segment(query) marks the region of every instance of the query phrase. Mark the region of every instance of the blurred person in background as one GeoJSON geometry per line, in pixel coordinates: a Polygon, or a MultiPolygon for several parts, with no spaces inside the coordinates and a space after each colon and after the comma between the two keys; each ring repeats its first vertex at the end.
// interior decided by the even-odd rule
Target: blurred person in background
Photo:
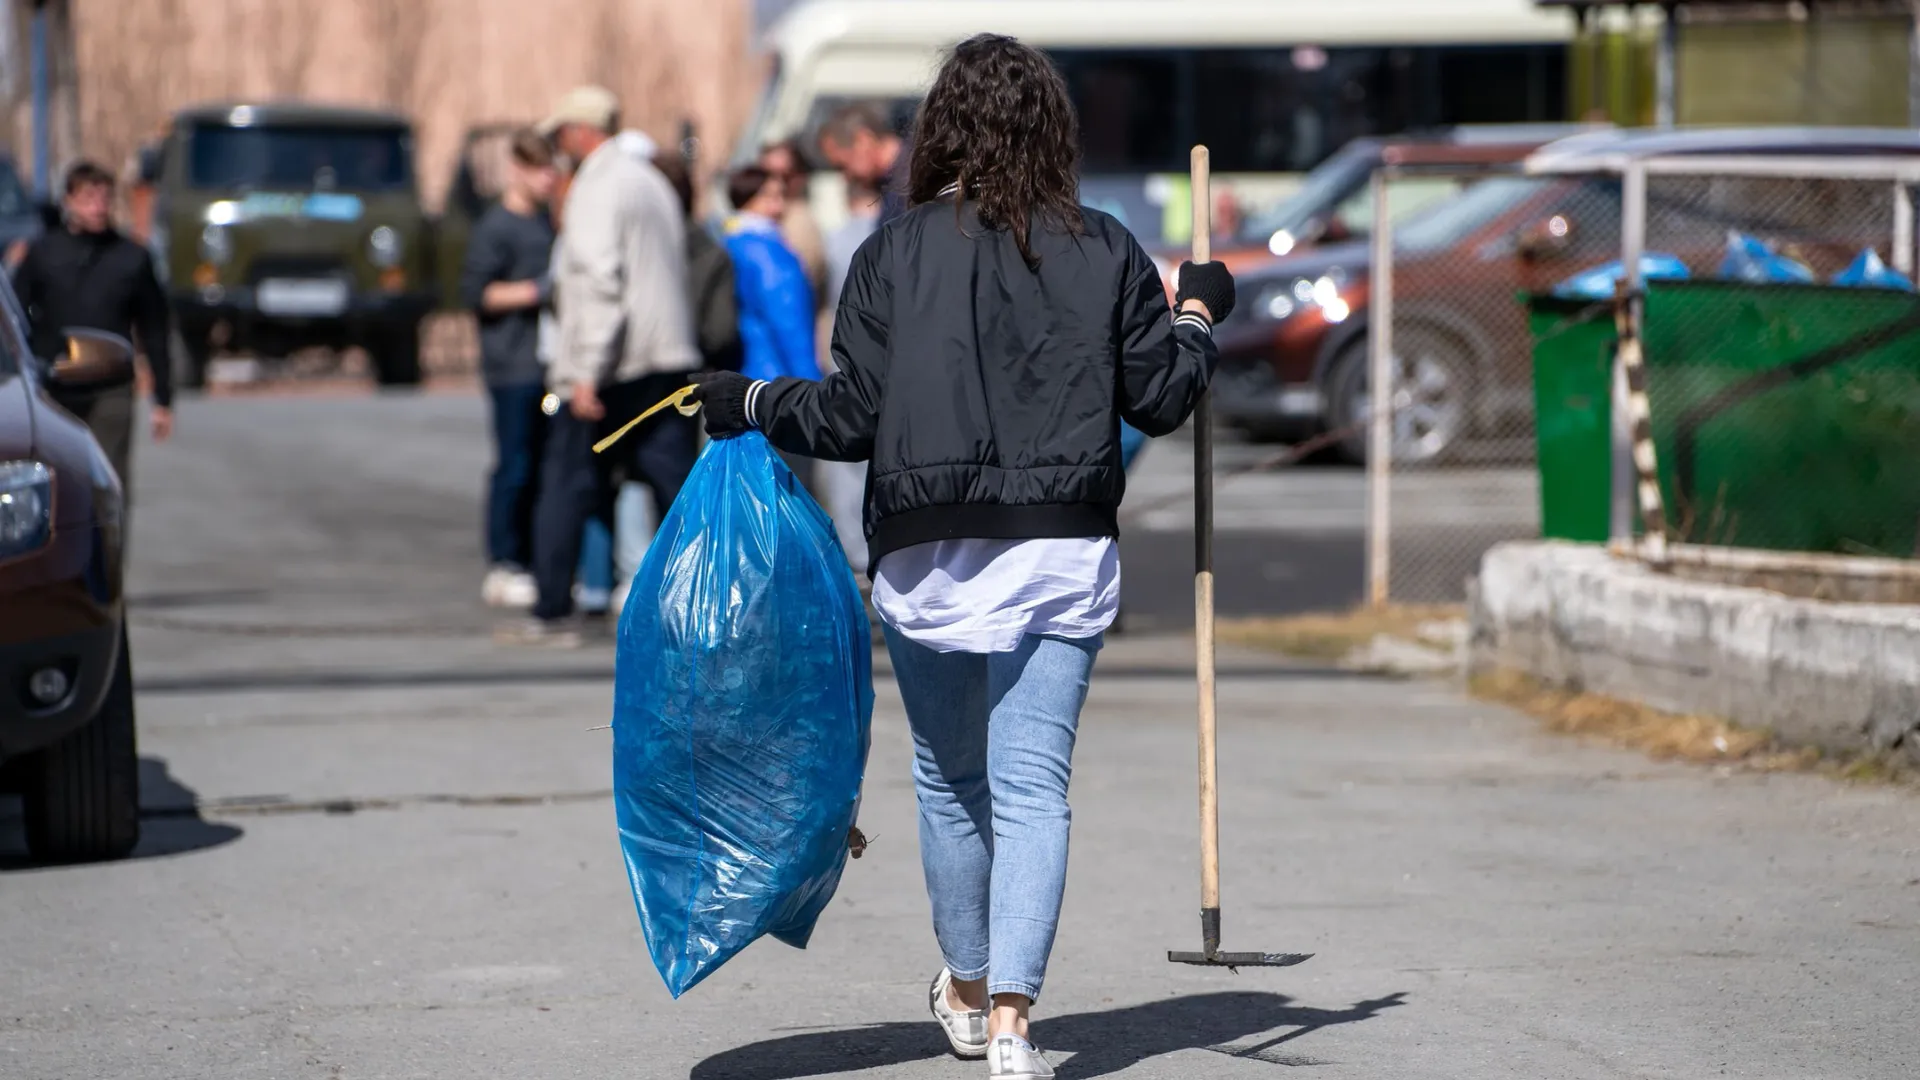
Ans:
{"type": "Polygon", "coordinates": [[[479,333],[482,375],[491,401],[495,456],[486,507],[486,543],[491,566],[482,584],[483,601],[494,607],[531,608],[538,595],[531,569],[533,556],[532,522],[541,448],[545,434],[545,370],[539,354],[540,320],[551,294],[550,262],[556,234],[547,207],[558,179],[550,144],[530,129],[513,134],[509,145],[510,167],[502,197],[474,225],[462,269],[461,290],[464,304],[475,312],[479,333]]]}
{"type": "MultiPolygon", "coordinates": [[[[879,202],[877,189],[849,180],[847,188],[847,219],[824,237],[827,263],[826,290],[818,325],[818,354],[823,375],[836,370],[830,351],[835,315],[854,254],[878,224],[879,202]]],[[[819,460],[813,464],[816,491],[835,528],[840,543],[855,574],[863,579],[868,569],[867,549],[862,518],[868,463],[819,460]]]]}
{"type": "MultiPolygon", "coordinates": [[[[685,214],[689,301],[694,321],[695,337],[703,370],[739,370],[741,359],[740,330],[732,261],[714,231],[695,218],[695,195],[691,164],[679,151],[657,152],[651,160],[672,187],[685,214]]],[[[611,611],[621,611],[631,581],[645,555],[657,526],[643,485],[635,482],[622,483],[616,500],[613,536],[614,569],[618,582],[611,596],[611,611]]]]}
{"type": "MultiPolygon", "coordinates": [[[[641,484],[631,479],[620,479],[613,506],[590,516],[583,529],[577,577],[573,592],[575,607],[584,617],[603,618],[620,610],[626,593],[621,584],[631,576],[631,569],[623,569],[622,556],[637,543],[643,552],[653,529],[644,506],[645,493],[641,484]]],[[[653,164],[660,152],[657,142],[641,129],[624,128],[613,137],[613,144],[627,156],[653,164]]]]}
{"type": "Polygon", "coordinates": [[[910,155],[906,142],[894,129],[885,106],[872,101],[845,106],[831,115],[820,129],[819,144],[823,159],[845,176],[850,189],[857,188],[878,192],[878,223],[883,225],[908,209],[904,174],[910,155]]]}
{"type": "Polygon", "coordinates": [[[683,485],[697,453],[697,423],[670,409],[631,432],[606,454],[593,453],[594,441],[683,385],[700,364],[688,303],[685,227],[678,198],[659,170],[615,142],[621,126],[618,98],[601,87],[580,87],[564,96],[540,129],[567,158],[579,163],[569,188],[553,270],[559,337],[547,374],[549,422],[536,515],[534,569],[539,594],[530,620],[503,633],[510,640],[563,647],[578,644],[580,634],[567,622],[574,613],[573,586],[585,523],[596,514],[610,518],[618,480],[635,477],[651,488],[656,515],[662,519],[683,485]]]}
{"type": "Polygon", "coordinates": [[[785,185],[763,168],[753,164],[735,171],[728,179],[728,196],[736,211],[725,223],[725,247],[733,262],[744,358],[740,371],[751,378],[775,378],[787,375],[817,379],[820,373],[814,342],[814,299],[804,266],[782,237],[779,225],[788,207],[785,185]]]}
{"type": "MultiPolygon", "coordinates": [[[[813,292],[800,258],[786,245],[779,226],[788,208],[786,183],[756,164],[737,169],[728,179],[728,196],[736,212],[726,222],[725,245],[733,262],[743,355],[740,372],[751,379],[770,380],[786,376],[816,379],[822,374],[815,349],[815,310],[813,292]]],[[[812,461],[792,455],[782,455],[805,485],[812,487],[812,461]]]]}
{"type": "MultiPolygon", "coordinates": [[[[52,359],[66,355],[65,330],[70,327],[107,331],[134,340],[147,358],[153,402],[148,423],[153,441],[166,442],[173,430],[169,308],[148,249],[126,237],[113,226],[112,211],[116,184],[113,174],[95,163],[81,160],[66,172],[63,203],[64,225],[36,237],[13,272],[13,285],[30,323],[30,349],[37,358],[52,359]]],[[[130,464],[136,403],[132,377],[118,385],[72,390],[52,387],[53,398],[89,426],[114,467],[131,502],[130,464]]]]}
{"type": "Polygon", "coordinates": [[[796,139],[770,144],[762,150],[757,163],[784,187],[786,208],[781,220],[781,234],[788,247],[799,259],[803,266],[817,305],[824,299],[828,263],[822,233],[810,204],[811,168],[796,139]]]}
{"type": "Polygon", "coordinates": [[[696,218],[694,183],[690,163],[679,153],[670,152],[657,155],[653,161],[677,194],[685,218],[689,298],[703,369],[740,371],[742,363],[742,346],[734,265],[731,256],[712,230],[696,218]]]}

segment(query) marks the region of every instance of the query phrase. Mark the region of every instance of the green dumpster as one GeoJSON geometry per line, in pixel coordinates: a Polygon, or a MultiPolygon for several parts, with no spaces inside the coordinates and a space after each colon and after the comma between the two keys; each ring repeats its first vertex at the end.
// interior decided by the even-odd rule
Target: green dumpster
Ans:
{"type": "Polygon", "coordinates": [[[1913,557],[1920,514],[1920,296],[1900,290],[1698,281],[1652,283],[1644,308],[1648,396],[1667,516],[1674,536],[1687,542],[1771,549],[1913,557]]]}
{"type": "Polygon", "coordinates": [[[1533,370],[1542,531],[1546,538],[1599,543],[1607,541],[1610,522],[1610,471],[1611,369],[1616,343],[1612,304],[1538,294],[1527,298],[1533,345],[1533,370]]]}

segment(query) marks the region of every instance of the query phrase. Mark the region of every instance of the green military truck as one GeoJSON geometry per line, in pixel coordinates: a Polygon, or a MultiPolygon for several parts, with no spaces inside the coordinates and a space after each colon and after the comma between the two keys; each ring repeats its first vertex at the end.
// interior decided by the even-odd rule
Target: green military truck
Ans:
{"type": "Polygon", "coordinates": [[[431,227],[416,191],[411,123],[397,113],[299,103],[231,103],[195,107],[176,114],[157,165],[155,219],[150,240],[179,326],[174,369],[182,385],[198,385],[215,346],[277,357],[308,347],[365,347],[382,385],[412,385],[420,380],[420,323],[439,303],[431,227]]]}

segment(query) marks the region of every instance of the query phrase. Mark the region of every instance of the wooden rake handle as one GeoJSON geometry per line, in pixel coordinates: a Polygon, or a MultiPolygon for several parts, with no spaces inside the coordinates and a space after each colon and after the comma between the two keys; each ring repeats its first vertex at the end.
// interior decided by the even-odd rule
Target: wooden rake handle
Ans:
{"type": "MultiPolygon", "coordinates": [[[[1195,621],[1198,724],[1202,924],[1203,947],[1209,957],[1217,955],[1221,941],[1216,725],[1215,598],[1213,563],[1213,492],[1211,392],[1200,397],[1193,419],[1195,535],[1195,621]]],[[[1210,156],[1206,146],[1194,146],[1191,153],[1192,262],[1210,262],[1210,156]]]]}

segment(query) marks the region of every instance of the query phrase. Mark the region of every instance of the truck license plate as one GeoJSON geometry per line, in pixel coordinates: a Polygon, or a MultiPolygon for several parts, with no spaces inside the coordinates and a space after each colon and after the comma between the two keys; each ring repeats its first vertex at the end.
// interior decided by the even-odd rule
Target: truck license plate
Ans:
{"type": "Polygon", "coordinates": [[[346,282],[335,279],[269,279],[261,281],[257,290],[257,305],[263,314],[290,316],[328,316],[341,314],[347,308],[349,293],[346,282]]]}

